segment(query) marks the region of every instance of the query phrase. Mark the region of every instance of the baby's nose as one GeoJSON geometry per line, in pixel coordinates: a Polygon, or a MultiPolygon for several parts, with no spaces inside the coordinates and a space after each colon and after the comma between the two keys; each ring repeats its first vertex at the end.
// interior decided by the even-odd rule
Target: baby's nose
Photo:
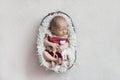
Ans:
{"type": "Polygon", "coordinates": [[[62,32],[65,34],[65,31],[62,32]]]}
{"type": "Polygon", "coordinates": [[[62,31],[65,32],[66,32],[66,30],[62,31]]]}

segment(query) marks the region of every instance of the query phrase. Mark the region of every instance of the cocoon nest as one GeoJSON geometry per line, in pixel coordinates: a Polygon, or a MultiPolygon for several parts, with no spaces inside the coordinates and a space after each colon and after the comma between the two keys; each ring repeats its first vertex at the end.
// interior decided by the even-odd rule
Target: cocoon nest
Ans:
{"type": "Polygon", "coordinates": [[[45,67],[46,69],[55,71],[56,72],[65,72],[71,68],[74,64],[76,60],[76,43],[77,45],[76,40],[76,35],[75,28],[72,21],[71,17],[66,14],[66,13],[59,11],[55,12],[50,13],[43,18],[40,24],[39,28],[39,32],[37,40],[37,52],[40,64],[40,65],[45,67]],[[62,61],[64,62],[60,65],[57,65],[53,68],[50,67],[50,62],[46,61],[43,55],[43,51],[45,50],[44,41],[45,34],[50,34],[50,31],[48,29],[50,22],[55,16],[61,16],[65,18],[69,26],[69,32],[68,36],[69,34],[69,39],[70,47],[66,50],[68,55],[69,60],[65,61],[62,61]]]}

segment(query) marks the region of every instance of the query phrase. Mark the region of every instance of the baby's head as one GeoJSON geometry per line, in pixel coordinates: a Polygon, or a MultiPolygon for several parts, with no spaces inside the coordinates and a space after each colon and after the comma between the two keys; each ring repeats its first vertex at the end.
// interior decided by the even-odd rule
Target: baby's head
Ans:
{"type": "Polygon", "coordinates": [[[51,33],[57,36],[63,36],[68,34],[68,25],[64,17],[60,16],[58,16],[54,17],[51,21],[49,27],[49,31],[50,29],[51,33]]]}

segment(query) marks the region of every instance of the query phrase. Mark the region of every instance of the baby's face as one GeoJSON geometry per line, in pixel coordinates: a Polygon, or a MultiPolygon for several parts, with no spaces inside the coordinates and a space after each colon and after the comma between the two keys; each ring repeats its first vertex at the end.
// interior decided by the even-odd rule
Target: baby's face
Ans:
{"type": "Polygon", "coordinates": [[[54,29],[54,34],[57,36],[65,36],[68,32],[68,25],[66,21],[62,19],[58,19],[57,22],[57,27],[58,27],[55,31],[54,29]]]}

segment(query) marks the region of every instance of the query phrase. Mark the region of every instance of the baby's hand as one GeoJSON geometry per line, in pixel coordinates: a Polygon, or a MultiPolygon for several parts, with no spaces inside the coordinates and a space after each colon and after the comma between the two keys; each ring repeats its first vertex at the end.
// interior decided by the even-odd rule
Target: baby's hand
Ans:
{"type": "Polygon", "coordinates": [[[53,50],[57,50],[59,48],[59,44],[55,43],[51,43],[51,48],[52,46],[53,50]]]}
{"type": "Polygon", "coordinates": [[[58,51],[60,53],[66,48],[63,46],[59,46],[58,51]]]}

